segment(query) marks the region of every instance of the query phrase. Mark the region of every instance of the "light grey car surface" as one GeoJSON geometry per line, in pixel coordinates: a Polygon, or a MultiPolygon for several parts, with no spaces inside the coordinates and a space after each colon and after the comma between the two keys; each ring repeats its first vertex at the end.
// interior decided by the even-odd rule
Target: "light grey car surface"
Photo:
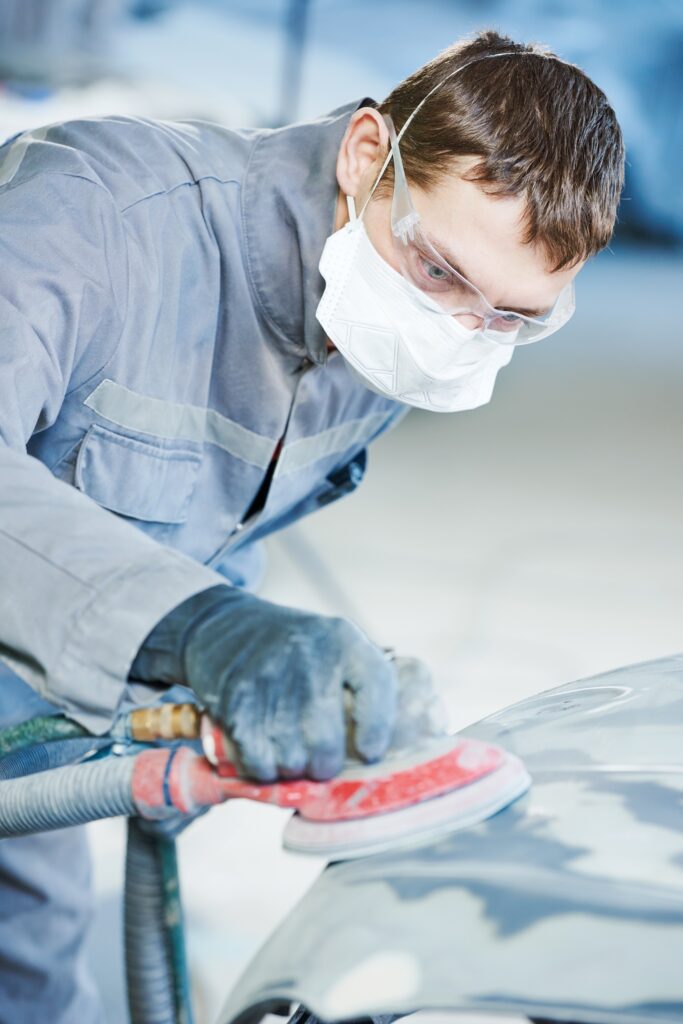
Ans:
{"type": "Polygon", "coordinates": [[[523,758],[534,780],[529,794],[484,824],[431,843],[328,867],[248,967],[223,1008],[220,1024],[258,1018],[277,1002],[299,1002],[326,1021],[424,1009],[512,1014],[603,1024],[672,1024],[683,1021],[683,654],[619,670],[547,692],[514,705],[467,729],[465,734],[499,743],[523,758]]]}

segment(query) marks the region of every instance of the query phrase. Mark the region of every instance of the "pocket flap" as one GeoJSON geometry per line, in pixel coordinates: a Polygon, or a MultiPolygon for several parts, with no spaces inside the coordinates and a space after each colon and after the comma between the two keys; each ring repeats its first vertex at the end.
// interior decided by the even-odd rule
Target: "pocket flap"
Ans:
{"type": "Polygon", "coordinates": [[[167,523],[180,523],[185,521],[201,458],[197,451],[176,446],[170,447],[150,441],[143,441],[120,434],[94,424],[89,429],[81,446],[76,463],[75,485],[100,505],[116,513],[143,521],[167,523]]]}

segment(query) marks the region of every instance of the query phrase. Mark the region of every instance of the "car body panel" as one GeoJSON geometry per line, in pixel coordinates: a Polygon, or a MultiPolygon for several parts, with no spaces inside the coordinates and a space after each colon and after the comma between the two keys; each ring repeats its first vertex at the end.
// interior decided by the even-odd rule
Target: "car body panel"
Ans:
{"type": "Polygon", "coordinates": [[[530,793],[485,823],[441,840],[351,862],[330,864],[246,970],[223,1010],[220,1024],[255,1015],[271,1001],[299,1002],[325,1021],[425,1009],[511,1013],[601,1024],[660,1024],[683,1020],[683,655],[626,668],[543,693],[500,712],[465,730],[465,734],[500,744],[524,759],[534,781],[530,793]]]}

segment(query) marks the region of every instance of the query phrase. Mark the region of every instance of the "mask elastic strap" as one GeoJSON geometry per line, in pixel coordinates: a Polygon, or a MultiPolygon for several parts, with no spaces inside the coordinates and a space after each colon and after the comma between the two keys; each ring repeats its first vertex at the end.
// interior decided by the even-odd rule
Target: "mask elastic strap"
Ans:
{"type": "Polygon", "coordinates": [[[369,194],[364,203],[358,216],[358,219],[362,219],[366,209],[391,159],[393,154],[392,148],[390,148],[380,171],[375,181],[369,194]]]}

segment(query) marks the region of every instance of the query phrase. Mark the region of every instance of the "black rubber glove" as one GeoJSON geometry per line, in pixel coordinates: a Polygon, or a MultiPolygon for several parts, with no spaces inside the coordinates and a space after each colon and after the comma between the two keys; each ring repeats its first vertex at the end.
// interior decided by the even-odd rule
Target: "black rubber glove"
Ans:
{"type": "Polygon", "coordinates": [[[262,782],[307,775],[315,779],[331,778],[341,770],[346,754],[348,714],[352,723],[355,753],[366,762],[381,759],[390,742],[396,713],[397,676],[393,664],[355,625],[343,619],[320,616],[276,605],[238,589],[220,585],[188,599],[166,616],[147,637],[131,669],[130,677],[147,681],[176,682],[190,686],[213,717],[222,725],[237,750],[241,772],[262,782]]]}

